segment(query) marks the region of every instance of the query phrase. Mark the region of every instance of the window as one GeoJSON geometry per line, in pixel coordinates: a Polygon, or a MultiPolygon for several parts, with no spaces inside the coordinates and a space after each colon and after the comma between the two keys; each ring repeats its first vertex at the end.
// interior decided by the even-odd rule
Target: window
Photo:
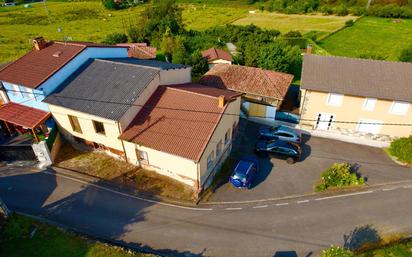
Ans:
{"type": "Polygon", "coordinates": [[[94,121],[93,119],[93,125],[96,133],[105,135],[105,131],[104,124],[102,122],[94,121]]]}
{"type": "Polygon", "coordinates": [[[207,159],[207,170],[210,171],[212,169],[214,156],[214,152],[212,151],[209,155],[207,159]]]}
{"type": "Polygon", "coordinates": [[[366,119],[361,119],[359,123],[358,122],[357,131],[359,132],[375,134],[377,134],[380,132],[383,121],[370,120],[366,119]]]}
{"type": "Polygon", "coordinates": [[[375,107],[377,100],[376,98],[366,98],[363,105],[362,109],[368,111],[373,111],[375,107]]]}
{"type": "Polygon", "coordinates": [[[80,133],[82,133],[82,131],[77,117],[69,115],[68,116],[69,120],[73,131],[80,133]]]}
{"type": "Polygon", "coordinates": [[[409,106],[410,104],[407,102],[394,101],[391,106],[390,109],[390,113],[398,115],[404,115],[408,112],[409,106]]]}
{"type": "Polygon", "coordinates": [[[30,99],[34,99],[34,97],[33,90],[29,88],[23,87],[21,87],[22,96],[25,98],[30,99]]]}
{"type": "Polygon", "coordinates": [[[19,86],[17,85],[12,85],[12,92],[14,96],[20,97],[22,96],[20,90],[19,86]]]}
{"type": "Polygon", "coordinates": [[[148,164],[148,155],[146,151],[141,151],[137,149],[136,148],[136,153],[138,160],[139,158],[140,163],[144,164],[148,164]]]}
{"type": "Polygon", "coordinates": [[[340,106],[342,103],[343,99],[343,95],[341,94],[330,93],[327,98],[327,104],[333,106],[340,106]]]}
{"type": "Polygon", "coordinates": [[[226,146],[230,141],[230,130],[229,128],[225,135],[225,141],[224,142],[226,146]]]}
{"type": "Polygon", "coordinates": [[[222,152],[222,140],[221,140],[217,143],[216,150],[216,157],[220,156],[220,155],[222,152]]]}

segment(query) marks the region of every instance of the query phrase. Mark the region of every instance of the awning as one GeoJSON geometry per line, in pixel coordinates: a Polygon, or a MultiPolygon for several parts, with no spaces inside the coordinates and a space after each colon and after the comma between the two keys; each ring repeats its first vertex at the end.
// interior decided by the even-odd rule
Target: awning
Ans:
{"type": "Polygon", "coordinates": [[[42,123],[50,117],[50,112],[46,112],[41,110],[19,104],[12,102],[10,102],[0,107],[0,120],[27,128],[33,129],[42,123]]]}

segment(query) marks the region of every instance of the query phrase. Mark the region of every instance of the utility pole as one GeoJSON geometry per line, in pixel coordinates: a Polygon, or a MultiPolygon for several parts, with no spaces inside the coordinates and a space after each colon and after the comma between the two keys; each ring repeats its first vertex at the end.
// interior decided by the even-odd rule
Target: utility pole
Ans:
{"type": "Polygon", "coordinates": [[[10,217],[11,213],[11,212],[1,198],[0,199],[0,214],[2,214],[6,220],[7,219],[10,217]]]}

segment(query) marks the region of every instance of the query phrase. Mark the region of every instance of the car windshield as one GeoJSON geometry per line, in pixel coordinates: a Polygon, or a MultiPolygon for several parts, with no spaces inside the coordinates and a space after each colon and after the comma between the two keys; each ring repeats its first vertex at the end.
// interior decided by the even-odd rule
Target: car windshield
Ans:
{"type": "Polygon", "coordinates": [[[243,174],[236,173],[233,175],[233,179],[241,180],[245,179],[245,175],[243,174]]]}

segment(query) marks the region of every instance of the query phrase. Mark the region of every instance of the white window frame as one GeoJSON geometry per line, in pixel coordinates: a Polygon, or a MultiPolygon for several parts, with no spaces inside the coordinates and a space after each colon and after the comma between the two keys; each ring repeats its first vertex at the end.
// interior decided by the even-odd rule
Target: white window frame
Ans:
{"type": "Polygon", "coordinates": [[[214,151],[213,151],[208,155],[207,162],[207,170],[210,171],[212,169],[214,161],[214,151]]]}
{"type": "Polygon", "coordinates": [[[136,148],[138,155],[137,157],[140,163],[145,164],[149,164],[148,155],[147,151],[143,151],[137,148],[136,148]]]}
{"type": "Polygon", "coordinates": [[[378,134],[380,133],[382,124],[384,123],[383,121],[375,120],[365,119],[361,118],[358,123],[356,129],[357,132],[365,133],[378,134]],[[375,127],[376,126],[379,126],[379,130],[376,132],[371,132],[359,131],[359,129],[363,122],[365,124],[370,123],[376,123],[375,127]]]}
{"type": "Polygon", "coordinates": [[[326,100],[326,104],[330,106],[341,106],[343,102],[344,95],[343,94],[333,93],[329,93],[326,100]],[[334,97],[338,97],[338,102],[334,103],[331,102],[331,99],[334,97]]]}
{"type": "Polygon", "coordinates": [[[390,113],[396,115],[406,115],[408,112],[410,107],[410,103],[409,102],[399,101],[393,101],[390,107],[389,112],[390,113]],[[406,109],[405,110],[401,112],[397,111],[394,110],[394,108],[396,104],[400,104],[406,106],[406,109]]]}
{"type": "Polygon", "coordinates": [[[377,99],[375,98],[365,98],[362,108],[362,110],[369,111],[373,111],[375,108],[377,101],[377,99]]]}

